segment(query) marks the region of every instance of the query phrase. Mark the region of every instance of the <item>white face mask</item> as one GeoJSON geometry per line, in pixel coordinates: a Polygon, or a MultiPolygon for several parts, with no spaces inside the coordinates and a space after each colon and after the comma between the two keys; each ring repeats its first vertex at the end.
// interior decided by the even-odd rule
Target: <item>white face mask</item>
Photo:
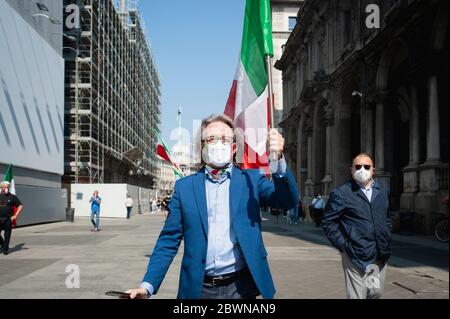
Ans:
{"type": "Polygon", "coordinates": [[[372,174],[370,170],[367,170],[362,167],[361,169],[354,172],[353,177],[356,181],[362,184],[363,183],[364,183],[372,178],[372,174]]]}
{"type": "Polygon", "coordinates": [[[218,144],[213,145],[207,144],[203,149],[203,159],[207,164],[211,164],[215,168],[222,168],[226,166],[231,163],[231,145],[224,145],[221,140],[216,143],[218,144]]]}
{"type": "Polygon", "coordinates": [[[3,193],[4,194],[6,195],[9,194],[9,189],[8,188],[4,188],[2,189],[3,193]]]}

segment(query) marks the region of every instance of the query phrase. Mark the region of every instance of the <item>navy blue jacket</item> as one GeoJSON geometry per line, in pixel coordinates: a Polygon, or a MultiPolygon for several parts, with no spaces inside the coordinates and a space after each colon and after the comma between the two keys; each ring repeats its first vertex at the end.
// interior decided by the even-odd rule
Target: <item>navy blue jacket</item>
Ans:
{"type": "MultiPolygon", "coordinates": [[[[169,205],[169,213],[165,224],[149,262],[147,272],[143,281],[151,284],[157,292],[182,241],[184,238],[184,254],[182,260],[178,295],[178,299],[196,299],[200,297],[205,274],[205,264],[207,253],[208,218],[205,179],[205,168],[197,173],[177,181],[172,199],[169,205]]],[[[273,175],[273,182],[271,182],[257,170],[244,170],[234,167],[232,174],[230,188],[230,214],[235,232],[248,267],[261,294],[266,299],[272,299],[275,293],[275,289],[267,258],[267,252],[264,245],[261,230],[260,202],[267,206],[288,210],[296,206],[298,202],[298,191],[296,181],[289,168],[283,176],[273,175]]]]}
{"type": "Polygon", "coordinates": [[[356,182],[351,181],[333,190],[331,193],[324,212],[322,222],[323,228],[327,237],[330,241],[339,251],[347,253],[353,264],[361,270],[365,271],[368,265],[376,260],[387,262],[391,254],[391,243],[392,215],[389,209],[389,198],[388,193],[384,187],[376,182],[373,186],[372,201],[369,201],[356,182]]]}

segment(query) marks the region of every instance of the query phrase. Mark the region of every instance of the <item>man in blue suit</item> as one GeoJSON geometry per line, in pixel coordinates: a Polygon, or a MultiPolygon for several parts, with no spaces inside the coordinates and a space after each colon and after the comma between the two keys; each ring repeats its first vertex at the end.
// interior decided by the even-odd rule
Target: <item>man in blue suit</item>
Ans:
{"type": "Polygon", "coordinates": [[[267,206],[288,210],[297,205],[298,193],[296,182],[283,157],[284,139],[276,130],[271,130],[268,137],[268,150],[271,154],[276,153],[278,160],[271,162],[273,182],[269,181],[259,170],[242,170],[233,163],[236,151],[233,121],[224,115],[215,115],[204,120],[201,127],[202,147],[202,158],[205,165],[198,173],[180,180],[176,183],[172,199],[169,205],[169,214],[149,262],[147,271],[140,288],[129,290],[130,298],[148,298],[157,293],[183,238],[184,240],[184,255],[182,261],[178,295],[178,299],[253,299],[260,295],[264,298],[274,298],[275,289],[269,266],[261,232],[260,204],[267,206]]]}

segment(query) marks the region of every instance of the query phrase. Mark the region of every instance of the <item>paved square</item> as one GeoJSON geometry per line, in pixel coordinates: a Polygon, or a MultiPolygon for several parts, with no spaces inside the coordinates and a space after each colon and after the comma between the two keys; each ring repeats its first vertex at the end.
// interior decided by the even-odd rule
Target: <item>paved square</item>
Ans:
{"type": "MultiPolygon", "coordinates": [[[[111,298],[103,294],[110,290],[124,290],[138,286],[145,272],[147,263],[164,222],[164,215],[134,215],[131,220],[102,219],[102,232],[92,234],[89,219],[77,219],[75,223],[59,223],[27,227],[14,230],[11,243],[12,251],[8,256],[0,255],[0,298],[10,299],[21,298],[80,298],[84,299],[99,298],[111,298]],[[70,273],[66,272],[69,265],[76,265],[80,271],[80,288],[70,289],[66,287],[66,280],[70,273]]],[[[277,291],[276,298],[313,299],[346,298],[344,280],[340,257],[335,249],[330,246],[321,229],[309,224],[289,225],[283,220],[276,224],[265,213],[263,225],[263,238],[269,254],[269,260],[277,291]]],[[[387,275],[385,298],[449,298],[448,253],[448,245],[439,243],[432,238],[417,236],[404,236],[394,235],[393,246],[394,254],[390,262],[387,275]]],[[[175,298],[177,293],[181,257],[183,250],[183,244],[164,281],[159,293],[153,298],[175,298]]]]}

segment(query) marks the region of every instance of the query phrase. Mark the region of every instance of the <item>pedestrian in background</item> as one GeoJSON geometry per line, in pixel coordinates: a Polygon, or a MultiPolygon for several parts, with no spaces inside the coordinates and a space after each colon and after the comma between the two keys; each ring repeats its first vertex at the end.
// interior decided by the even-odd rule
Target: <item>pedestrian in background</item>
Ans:
{"type": "Polygon", "coordinates": [[[322,194],[318,192],[312,201],[311,205],[312,207],[314,219],[316,226],[316,227],[320,227],[324,208],[325,208],[324,199],[323,201],[322,194]]]}
{"type": "Polygon", "coordinates": [[[351,299],[377,299],[381,297],[384,291],[384,285],[388,260],[391,254],[391,243],[392,215],[389,209],[389,196],[387,190],[380,184],[373,180],[374,172],[374,161],[371,155],[362,153],[354,158],[351,169],[353,180],[339,187],[332,191],[324,212],[323,221],[323,227],[326,235],[330,241],[341,253],[346,285],[347,297],[351,299]]]}
{"type": "Polygon", "coordinates": [[[125,203],[127,211],[127,219],[130,219],[132,211],[133,205],[134,205],[133,200],[130,195],[127,195],[126,203],[125,203]]]}
{"type": "Polygon", "coordinates": [[[289,216],[289,224],[298,224],[299,216],[298,204],[288,212],[289,216]]]}
{"type": "Polygon", "coordinates": [[[95,191],[89,202],[90,204],[91,202],[91,221],[94,227],[91,231],[96,232],[100,231],[100,211],[101,199],[99,196],[99,192],[95,191]],[[95,220],[93,219],[96,218],[95,220]]]}
{"type": "Polygon", "coordinates": [[[299,195],[298,209],[299,207],[299,222],[302,223],[303,223],[306,217],[305,211],[303,205],[302,201],[301,200],[299,195]]]}
{"type": "Polygon", "coordinates": [[[6,181],[1,183],[0,200],[0,252],[5,255],[9,255],[9,245],[12,232],[12,226],[14,221],[16,221],[23,209],[23,206],[19,198],[14,195],[10,193],[10,183],[6,181]],[[2,231],[4,231],[4,240],[1,236],[2,231]],[[14,214],[14,208],[18,208],[16,214],[14,214]]]}
{"type": "Polygon", "coordinates": [[[158,208],[157,207],[157,201],[153,198],[151,202],[151,213],[154,214],[156,213],[158,208]]]}
{"type": "Polygon", "coordinates": [[[279,223],[279,216],[282,215],[283,215],[284,211],[283,209],[279,209],[271,207],[269,208],[270,212],[270,213],[273,217],[273,222],[277,224],[279,223]]]}

